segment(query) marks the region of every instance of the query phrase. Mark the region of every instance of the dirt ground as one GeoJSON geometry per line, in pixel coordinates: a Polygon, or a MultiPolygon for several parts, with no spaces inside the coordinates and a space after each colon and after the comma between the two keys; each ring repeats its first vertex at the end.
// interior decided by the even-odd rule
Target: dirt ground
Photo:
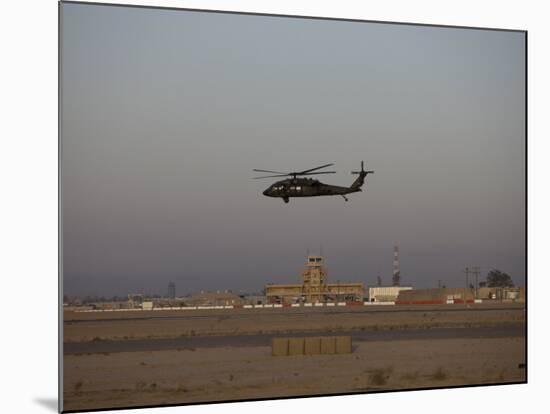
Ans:
{"type": "Polygon", "coordinates": [[[440,387],[456,385],[522,382],[526,380],[525,368],[519,366],[525,362],[525,337],[508,338],[415,340],[383,342],[356,342],[352,354],[279,357],[271,356],[271,347],[223,348],[209,348],[163,351],[70,355],[64,356],[64,410],[70,410],[189,403],[193,402],[234,400],[288,396],[378,391],[376,390],[440,387]]]}
{"type": "Polygon", "coordinates": [[[106,312],[90,313],[64,312],[64,342],[73,342],[99,340],[145,339],[179,337],[217,335],[240,335],[303,332],[307,331],[328,333],[333,332],[357,330],[397,329],[451,327],[496,326],[502,324],[525,322],[525,311],[523,305],[508,304],[503,306],[467,305],[415,306],[410,309],[403,306],[381,307],[336,308],[320,310],[310,309],[306,311],[300,309],[264,310],[180,311],[106,312]]]}

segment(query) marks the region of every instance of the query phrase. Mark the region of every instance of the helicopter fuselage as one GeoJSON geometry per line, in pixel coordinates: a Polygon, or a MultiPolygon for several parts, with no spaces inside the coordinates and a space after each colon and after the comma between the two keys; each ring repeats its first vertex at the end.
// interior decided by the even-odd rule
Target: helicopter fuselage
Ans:
{"type": "Polygon", "coordinates": [[[286,201],[292,197],[311,197],[318,196],[341,195],[362,191],[361,188],[354,188],[339,186],[325,184],[315,179],[303,178],[292,178],[276,182],[266,189],[262,194],[266,196],[271,197],[281,198],[286,201]]]}
{"type": "Polygon", "coordinates": [[[256,179],[286,176],[291,176],[289,178],[276,182],[263,191],[263,195],[275,198],[280,198],[287,204],[290,198],[326,196],[341,196],[348,202],[346,194],[360,192],[367,175],[375,172],[373,171],[364,171],[364,161],[361,161],[361,170],[351,172],[359,177],[348,187],[325,184],[315,179],[309,178],[303,178],[298,176],[321,174],[332,174],[336,171],[317,171],[334,164],[329,164],[298,172],[284,173],[276,171],[259,169],[253,169],[257,172],[263,172],[277,174],[263,177],[255,177],[256,179]]]}

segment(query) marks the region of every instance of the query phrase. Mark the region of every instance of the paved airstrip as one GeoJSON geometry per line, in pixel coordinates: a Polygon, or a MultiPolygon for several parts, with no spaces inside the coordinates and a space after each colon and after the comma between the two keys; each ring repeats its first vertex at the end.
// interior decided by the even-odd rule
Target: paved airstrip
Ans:
{"type": "MultiPolygon", "coordinates": [[[[64,354],[75,354],[150,351],[158,351],[162,350],[222,347],[244,347],[269,346],[274,335],[249,335],[233,336],[212,336],[177,338],[168,338],[137,340],[109,341],[77,342],[64,344],[64,354]]],[[[350,335],[353,341],[385,341],[431,339],[473,338],[492,338],[519,337],[525,335],[525,327],[521,324],[514,325],[466,328],[441,328],[373,331],[346,331],[337,333],[341,335],[350,335]]],[[[295,337],[300,336],[318,336],[319,334],[307,332],[295,332],[287,336],[295,337]]]]}

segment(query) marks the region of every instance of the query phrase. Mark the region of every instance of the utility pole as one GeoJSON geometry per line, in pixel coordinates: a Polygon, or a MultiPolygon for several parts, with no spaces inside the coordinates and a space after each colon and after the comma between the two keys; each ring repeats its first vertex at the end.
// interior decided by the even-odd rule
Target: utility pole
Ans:
{"type": "Polygon", "coordinates": [[[476,266],[472,268],[472,271],[474,275],[475,279],[475,299],[478,299],[478,279],[480,274],[480,270],[479,266],[476,266]]]}
{"type": "Polygon", "coordinates": [[[469,286],[469,273],[472,271],[467,267],[466,266],[464,273],[465,271],[466,279],[466,288],[464,294],[464,302],[466,305],[466,296],[469,286]]]}
{"type": "Polygon", "coordinates": [[[476,300],[478,297],[478,280],[480,272],[479,267],[480,266],[474,266],[470,268],[466,267],[464,271],[466,275],[466,287],[468,290],[470,285],[469,280],[469,276],[471,273],[474,277],[475,282],[474,289],[474,296],[476,300]]]}

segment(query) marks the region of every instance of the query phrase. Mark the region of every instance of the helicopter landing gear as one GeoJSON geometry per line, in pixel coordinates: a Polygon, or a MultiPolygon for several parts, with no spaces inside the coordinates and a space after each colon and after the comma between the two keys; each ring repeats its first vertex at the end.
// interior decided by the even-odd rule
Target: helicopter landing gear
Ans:
{"type": "Polygon", "coordinates": [[[349,201],[347,197],[346,196],[341,194],[341,195],[347,203],[348,200],[349,201]]]}
{"type": "Polygon", "coordinates": [[[283,201],[286,203],[288,203],[289,202],[289,198],[287,197],[283,197],[283,201]]]}

